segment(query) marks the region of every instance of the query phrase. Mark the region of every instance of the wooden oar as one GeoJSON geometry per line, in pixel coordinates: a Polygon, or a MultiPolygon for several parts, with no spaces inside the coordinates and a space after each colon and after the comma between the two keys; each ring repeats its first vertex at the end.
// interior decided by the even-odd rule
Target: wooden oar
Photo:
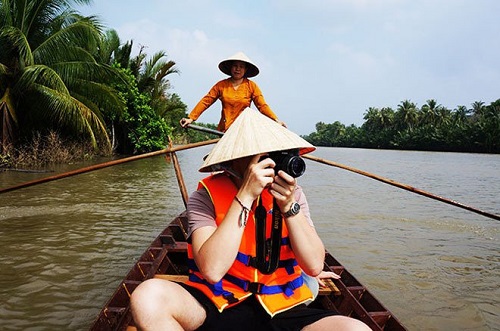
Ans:
{"type": "Polygon", "coordinates": [[[496,220],[500,220],[500,215],[498,215],[483,211],[478,209],[461,203],[456,201],[444,198],[408,185],[399,183],[395,181],[376,175],[354,168],[338,163],[331,161],[323,159],[310,155],[303,155],[303,157],[317,162],[333,166],[353,172],[360,174],[393,186],[404,189],[411,192],[437,200],[442,202],[462,208],[479,214],[496,220]]]}
{"type": "Polygon", "coordinates": [[[181,169],[180,164],[178,160],[177,155],[174,151],[170,153],[172,159],[177,180],[181,194],[182,199],[185,207],[187,207],[187,203],[189,196],[186,188],[181,169]]]}
{"type": "MultiPolygon", "coordinates": [[[[354,168],[331,161],[319,158],[309,154],[302,157],[321,163],[333,166],[363,175],[390,185],[404,189],[411,192],[415,193],[452,205],[471,211],[496,220],[500,220],[500,216],[492,213],[486,212],[450,199],[444,198],[408,185],[399,183],[389,179],[354,168]]],[[[220,136],[224,136],[222,132],[215,130],[195,125],[189,124],[187,127],[201,131],[215,134],[220,136]]]]}
{"type": "MultiPolygon", "coordinates": [[[[178,160],[177,155],[175,152],[171,152],[167,154],[166,155],[166,159],[168,163],[168,158],[170,155],[170,159],[173,163],[179,188],[180,190],[182,199],[185,207],[187,207],[187,203],[189,196],[186,188],[181,169],[180,164],[178,160]]],[[[172,149],[173,145],[172,141],[169,136],[169,148],[172,149]]]]}
{"type": "Polygon", "coordinates": [[[56,175],[35,180],[22,183],[11,187],[0,189],[0,194],[31,186],[47,182],[72,176],[96,170],[120,164],[137,160],[156,156],[197,147],[216,143],[219,139],[213,139],[211,140],[172,147],[171,147],[157,151],[111,161],[82,168],[67,172],[56,175]]]}
{"type": "Polygon", "coordinates": [[[212,129],[205,127],[200,126],[193,124],[188,124],[187,127],[193,129],[207,133],[213,134],[218,136],[222,137],[224,133],[220,131],[212,129]]]}

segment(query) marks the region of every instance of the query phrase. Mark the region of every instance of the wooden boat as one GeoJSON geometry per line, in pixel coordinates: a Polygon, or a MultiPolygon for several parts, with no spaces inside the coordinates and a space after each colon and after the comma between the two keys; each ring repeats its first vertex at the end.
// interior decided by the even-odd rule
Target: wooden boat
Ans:
{"type": "MultiPolygon", "coordinates": [[[[162,231],[141,256],[121,283],[99,314],[91,327],[91,331],[129,331],[136,330],[129,307],[130,295],[141,282],[154,277],[184,282],[188,274],[187,243],[188,221],[185,211],[178,216],[162,231]]],[[[397,331],[406,329],[390,311],[381,304],[369,290],[365,287],[338,261],[327,251],[324,266],[324,271],[333,271],[342,277],[337,280],[328,280],[328,288],[322,288],[316,299],[311,305],[317,307],[335,311],[343,315],[359,319],[375,330],[397,331]]],[[[184,203],[186,205],[187,193],[175,152],[171,149],[168,153],[173,162],[184,203]]]]}
{"type": "MultiPolygon", "coordinates": [[[[129,297],[136,287],[144,280],[155,277],[179,281],[183,281],[188,273],[187,260],[187,246],[186,239],[188,222],[185,212],[174,219],[151,244],[138,260],[101,311],[90,329],[94,331],[101,330],[136,330],[129,308],[129,297]]],[[[407,330],[391,312],[380,303],[369,290],[365,287],[327,251],[325,261],[324,270],[330,270],[340,275],[341,279],[328,282],[328,288],[321,289],[319,295],[311,305],[335,311],[341,314],[362,320],[374,330],[407,330]]]]}

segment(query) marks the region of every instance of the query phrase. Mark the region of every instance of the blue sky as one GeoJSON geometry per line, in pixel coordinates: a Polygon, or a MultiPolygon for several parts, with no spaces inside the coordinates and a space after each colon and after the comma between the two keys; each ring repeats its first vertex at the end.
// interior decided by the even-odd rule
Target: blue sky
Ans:
{"type": "MultiPolygon", "coordinates": [[[[106,27],[116,29],[123,43],[133,39],[135,55],[142,44],[149,55],[162,50],[177,64],[180,74],[170,76],[173,92],[178,94],[191,110],[216,82],[226,77],[217,68],[218,62],[239,51],[244,51],[260,69],[260,74],[253,79],[261,88],[269,105],[292,130],[300,134],[308,134],[314,131],[316,122],[362,125],[364,112],[370,107],[396,107],[403,100],[409,99],[420,107],[429,99],[436,99],[440,105],[453,109],[460,105],[470,106],[473,101],[482,101],[487,104],[500,98],[500,1],[496,0],[262,0],[245,1],[171,0],[94,0],[93,5],[76,8],[84,15],[98,15],[106,27]]],[[[201,116],[199,121],[217,123],[220,115],[220,103],[216,103],[201,116]]]]}

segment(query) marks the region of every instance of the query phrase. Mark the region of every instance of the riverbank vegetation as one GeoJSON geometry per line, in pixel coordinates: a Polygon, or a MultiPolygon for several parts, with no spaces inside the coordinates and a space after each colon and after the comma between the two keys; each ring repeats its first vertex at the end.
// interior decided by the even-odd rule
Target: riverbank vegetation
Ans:
{"type": "MultiPolygon", "coordinates": [[[[141,50],[137,56],[132,56],[133,41],[122,42],[114,30],[105,30],[97,17],[84,17],[72,9],[71,4],[89,4],[91,0],[38,0],[20,1],[0,1],[0,151],[3,166],[30,159],[25,153],[37,153],[33,148],[44,146],[36,142],[49,141],[54,132],[65,145],[82,145],[81,150],[89,150],[93,155],[114,153],[131,154],[147,152],[166,147],[169,135],[175,138],[182,136],[184,130],[177,129],[177,123],[186,113],[186,106],[177,95],[170,93],[169,75],[178,73],[175,62],[169,59],[164,51],[149,56],[141,50]]],[[[59,162],[59,158],[54,156],[52,161],[59,162]]]]}
{"type": "Polygon", "coordinates": [[[36,169],[42,169],[48,164],[52,164],[56,163],[65,164],[93,159],[95,155],[93,149],[87,144],[83,144],[73,141],[66,141],[60,138],[56,132],[52,131],[45,136],[39,134],[35,134],[29,143],[19,147],[16,149],[12,148],[8,148],[4,153],[0,155],[0,168],[27,169],[33,170],[36,169]]]}
{"type": "Polygon", "coordinates": [[[471,108],[460,106],[452,110],[441,105],[435,99],[430,99],[420,108],[414,103],[408,100],[402,101],[395,110],[389,107],[380,108],[371,107],[365,112],[364,117],[365,122],[359,127],[354,125],[346,126],[338,121],[328,124],[321,122],[316,124],[316,131],[304,137],[308,141],[318,146],[354,147],[369,148],[396,149],[435,151],[475,152],[486,153],[500,153],[500,99],[487,105],[480,101],[472,103],[471,108]]]}
{"type": "MultiPolygon", "coordinates": [[[[148,56],[141,47],[137,56],[132,56],[133,40],[122,42],[115,30],[105,28],[97,16],[84,17],[73,9],[73,4],[90,4],[92,0],[0,0],[0,167],[26,166],[40,166],[47,163],[72,161],[72,158],[90,158],[97,155],[126,154],[139,154],[163,148],[172,140],[176,143],[194,142],[212,137],[206,134],[180,128],[179,120],[186,116],[187,108],[179,95],[171,92],[169,76],[180,73],[175,62],[169,59],[165,50],[148,56]]],[[[349,126],[336,122],[331,124],[317,123],[316,131],[305,137],[314,144],[321,146],[469,151],[499,153],[499,101],[487,106],[477,101],[470,110],[462,106],[452,111],[431,100],[420,108],[409,101],[403,101],[397,110],[369,108],[364,117],[365,122],[361,127],[349,126]]],[[[211,128],[216,128],[215,124],[207,124],[211,128]]]]}

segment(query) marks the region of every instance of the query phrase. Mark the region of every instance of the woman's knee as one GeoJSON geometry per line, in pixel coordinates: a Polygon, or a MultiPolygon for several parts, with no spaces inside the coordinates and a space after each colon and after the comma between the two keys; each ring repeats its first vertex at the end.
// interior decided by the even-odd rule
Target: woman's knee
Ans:
{"type": "Polygon", "coordinates": [[[139,307],[143,310],[155,309],[157,307],[163,307],[164,310],[168,305],[169,300],[165,300],[169,296],[169,292],[173,292],[175,284],[164,280],[158,279],[150,279],[143,282],[132,292],[130,300],[131,306],[133,310],[137,310],[139,307]]]}
{"type": "Polygon", "coordinates": [[[188,330],[195,329],[201,325],[206,317],[205,309],[182,287],[174,282],[158,279],[150,279],[140,284],[134,291],[131,296],[131,308],[133,317],[136,323],[143,328],[147,330],[147,325],[151,326],[172,325],[182,326],[183,329],[188,330]]]}
{"type": "Polygon", "coordinates": [[[333,316],[326,317],[314,323],[309,325],[302,329],[303,331],[326,330],[336,329],[340,330],[359,331],[371,331],[371,329],[364,323],[359,320],[341,315],[337,315],[333,316]]]}

